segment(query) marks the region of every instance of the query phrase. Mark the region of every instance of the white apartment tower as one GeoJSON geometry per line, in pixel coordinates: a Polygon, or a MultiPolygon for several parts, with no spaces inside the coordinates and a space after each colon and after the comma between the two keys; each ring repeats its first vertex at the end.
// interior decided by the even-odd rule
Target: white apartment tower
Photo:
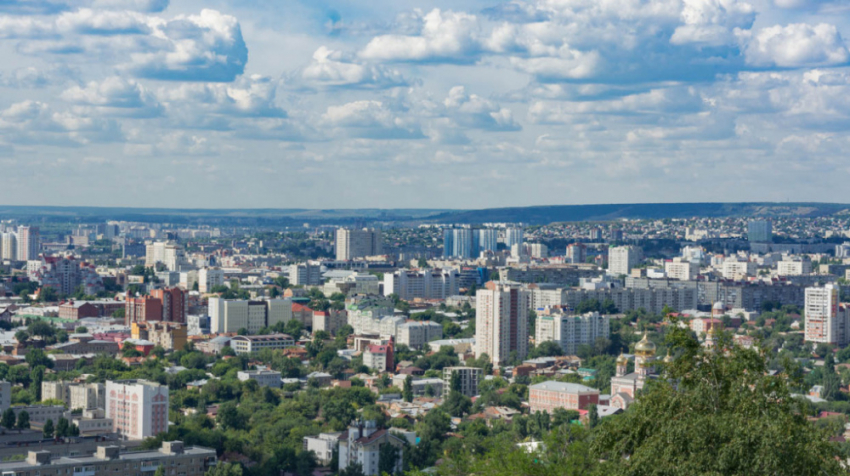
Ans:
{"type": "Polygon", "coordinates": [[[7,260],[18,260],[17,245],[17,235],[12,232],[0,234],[0,259],[7,260]]]}
{"type": "Polygon", "coordinates": [[[224,272],[219,268],[203,268],[198,271],[198,278],[199,292],[204,293],[209,293],[214,288],[224,284],[224,272]]]}
{"type": "Polygon", "coordinates": [[[341,228],[336,231],[336,260],[350,260],[368,256],[379,255],[383,253],[382,240],[382,236],[380,230],[371,229],[353,230],[341,228]]]}
{"type": "Polygon", "coordinates": [[[401,299],[409,301],[416,298],[427,299],[438,299],[443,300],[450,296],[459,294],[460,273],[456,270],[434,270],[430,269],[414,270],[401,269],[391,273],[384,273],[384,295],[397,294],[401,299]]]}
{"type": "Polygon", "coordinates": [[[106,418],[111,419],[113,426],[112,430],[131,440],[139,440],[168,431],[169,390],[167,386],[143,380],[106,381],[106,418]]]}
{"type": "Polygon", "coordinates": [[[634,246],[622,246],[618,247],[610,247],[608,260],[609,264],[608,273],[615,275],[628,275],[633,267],[637,266],[640,262],[642,258],[642,250],[634,246]]]}
{"type": "Polygon", "coordinates": [[[498,285],[493,282],[489,282],[486,289],[478,290],[476,296],[476,335],[475,352],[476,358],[483,354],[487,354],[495,366],[504,365],[509,359],[511,352],[516,352],[516,357],[521,360],[527,356],[528,346],[528,326],[527,319],[529,298],[528,292],[516,287],[498,285]]]}
{"type": "Polygon", "coordinates": [[[292,303],[290,298],[261,301],[233,300],[225,300],[221,298],[210,298],[208,302],[208,313],[210,317],[210,330],[214,333],[222,333],[237,332],[241,329],[246,329],[250,335],[256,335],[262,328],[273,326],[280,322],[285,323],[292,319],[292,303]]]}
{"type": "Polygon", "coordinates": [[[40,249],[40,237],[38,227],[20,226],[19,225],[17,235],[17,260],[22,261],[33,260],[37,259],[40,249]]]}
{"type": "Polygon", "coordinates": [[[682,257],[677,257],[670,261],[665,261],[665,271],[668,277],[672,279],[687,281],[696,279],[700,272],[700,266],[699,262],[694,262],[682,257]]]}
{"type": "Polygon", "coordinates": [[[514,245],[523,243],[523,228],[507,228],[505,232],[505,243],[506,247],[510,249],[514,245]]]}
{"type": "Polygon", "coordinates": [[[563,349],[566,355],[575,355],[578,347],[582,345],[593,345],[598,337],[609,338],[610,332],[609,317],[595,312],[577,316],[570,316],[561,314],[545,315],[538,316],[535,327],[535,342],[538,346],[541,342],[554,341],[563,349]]]}
{"type": "Polygon", "coordinates": [[[840,290],[838,285],[830,283],[822,287],[810,287],[805,290],[805,341],[810,342],[837,345],[846,345],[850,339],[850,332],[847,312],[840,305],[840,290]]]}

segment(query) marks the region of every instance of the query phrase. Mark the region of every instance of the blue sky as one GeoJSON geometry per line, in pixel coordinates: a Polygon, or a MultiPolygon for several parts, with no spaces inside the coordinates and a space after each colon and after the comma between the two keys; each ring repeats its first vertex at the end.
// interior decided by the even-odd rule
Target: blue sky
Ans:
{"type": "Polygon", "coordinates": [[[549,204],[704,201],[850,201],[850,137],[849,0],[573,0],[455,1],[159,0],[0,0],[0,204],[107,205],[156,207],[479,208],[549,204]]]}

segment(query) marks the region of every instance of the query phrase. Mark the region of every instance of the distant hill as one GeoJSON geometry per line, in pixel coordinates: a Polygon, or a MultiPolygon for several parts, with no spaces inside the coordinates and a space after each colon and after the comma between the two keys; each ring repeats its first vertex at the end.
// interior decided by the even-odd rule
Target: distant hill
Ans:
{"type": "Polygon", "coordinates": [[[488,209],[450,212],[432,217],[437,222],[444,221],[454,223],[521,222],[532,224],[547,224],[557,222],[596,221],[607,221],[619,219],[653,219],[703,217],[731,217],[754,216],[774,217],[783,216],[814,217],[848,213],[850,205],[844,204],[804,203],[658,203],[656,204],[621,204],[542,206],[488,209]]]}
{"type": "Polygon", "coordinates": [[[559,222],[594,221],[608,221],[620,219],[653,219],[703,217],[782,216],[812,217],[850,214],[850,205],[821,203],[766,203],[675,203],[641,204],[564,205],[499,208],[476,210],[417,209],[179,209],[104,207],[0,206],[0,218],[17,218],[28,221],[61,222],[95,222],[109,220],[187,224],[207,224],[219,226],[298,226],[304,223],[349,225],[357,223],[389,222],[452,223],[519,222],[538,225],[559,222]]]}

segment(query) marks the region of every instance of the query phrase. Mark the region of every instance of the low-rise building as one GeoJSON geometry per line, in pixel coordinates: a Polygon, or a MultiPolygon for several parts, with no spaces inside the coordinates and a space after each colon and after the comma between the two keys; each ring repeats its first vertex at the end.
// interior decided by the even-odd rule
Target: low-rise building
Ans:
{"type": "Polygon", "coordinates": [[[238,379],[241,381],[256,380],[261,387],[281,388],[282,385],[281,380],[281,372],[264,369],[256,370],[239,371],[237,374],[238,379]]]}
{"type": "Polygon", "coordinates": [[[318,463],[324,467],[330,464],[334,452],[337,448],[339,444],[339,438],[342,433],[320,433],[320,435],[304,437],[304,451],[312,451],[316,456],[318,463]]]}
{"type": "Polygon", "coordinates": [[[579,384],[550,381],[529,386],[529,397],[530,413],[541,411],[552,414],[557,407],[569,410],[585,410],[590,404],[599,405],[599,390],[579,384]]]}
{"type": "Polygon", "coordinates": [[[65,414],[66,410],[63,405],[30,405],[28,406],[15,406],[11,407],[17,416],[18,415],[23,412],[27,412],[31,422],[40,423],[44,423],[51,419],[55,424],[65,414]]]}
{"type": "Polygon", "coordinates": [[[336,334],[340,328],[347,324],[347,312],[344,310],[337,310],[329,309],[326,311],[313,311],[312,316],[312,330],[314,333],[318,331],[325,331],[332,335],[336,334]]]}
{"type": "Polygon", "coordinates": [[[268,335],[236,336],[231,339],[230,345],[237,354],[256,352],[265,349],[275,350],[276,349],[284,349],[295,345],[294,339],[289,334],[270,334],[268,335]]]}
{"type": "Polygon", "coordinates": [[[8,475],[55,476],[65,475],[86,476],[113,476],[117,474],[124,476],[150,476],[161,466],[165,468],[180,468],[179,474],[186,476],[202,476],[216,464],[216,450],[199,447],[184,448],[181,441],[163,442],[160,450],[122,452],[118,446],[100,446],[93,456],[81,456],[53,458],[50,451],[42,450],[29,451],[26,460],[0,463],[0,474],[8,475]]]}
{"type": "Polygon", "coordinates": [[[390,372],[394,370],[394,365],[393,348],[392,343],[385,345],[369,345],[363,353],[363,365],[371,369],[381,372],[385,371],[390,372]]]}
{"type": "Polygon", "coordinates": [[[182,350],[187,343],[188,333],[187,325],[182,323],[159,321],[151,321],[147,322],[135,322],[131,324],[131,334],[133,339],[147,340],[162,347],[166,350],[182,350]]]}
{"type": "Polygon", "coordinates": [[[397,326],[395,335],[397,343],[406,345],[412,349],[421,349],[429,342],[436,340],[442,339],[443,333],[443,326],[436,322],[426,321],[413,321],[406,322],[397,326]]]}
{"type": "Polygon", "coordinates": [[[356,463],[361,466],[363,474],[367,476],[376,476],[380,474],[379,468],[380,450],[383,445],[392,445],[396,450],[397,459],[392,474],[402,470],[404,440],[389,433],[387,429],[378,429],[375,421],[371,420],[351,425],[347,433],[340,438],[338,450],[339,464],[338,469],[341,471],[356,463]]]}

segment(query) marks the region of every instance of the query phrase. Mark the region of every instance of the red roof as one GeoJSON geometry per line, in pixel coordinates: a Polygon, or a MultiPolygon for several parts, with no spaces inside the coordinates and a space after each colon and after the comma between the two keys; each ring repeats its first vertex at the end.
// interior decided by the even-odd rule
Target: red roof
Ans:
{"type": "Polygon", "coordinates": [[[386,354],[388,351],[389,346],[385,345],[374,345],[374,344],[368,346],[368,351],[371,353],[377,353],[386,354]]]}
{"type": "Polygon", "coordinates": [[[304,305],[297,303],[292,303],[292,311],[295,312],[303,312],[307,311],[308,312],[312,312],[312,309],[304,305]]]}

